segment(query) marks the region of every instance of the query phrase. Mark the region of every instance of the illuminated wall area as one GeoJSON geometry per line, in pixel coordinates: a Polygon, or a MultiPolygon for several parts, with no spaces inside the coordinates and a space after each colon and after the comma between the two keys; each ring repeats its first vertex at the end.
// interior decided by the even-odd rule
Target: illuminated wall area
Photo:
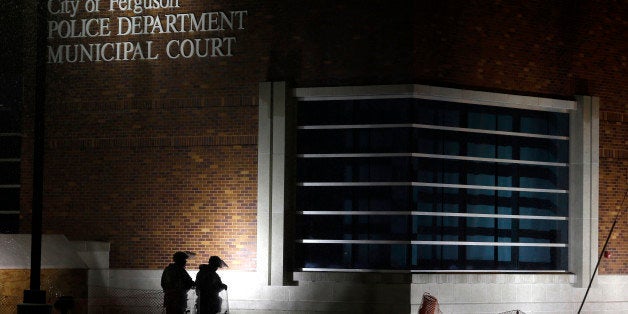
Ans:
{"type": "MultiPolygon", "coordinates": [[[[628,312],[628,214],[618,215],[628,205],[622,202],[628,186],[628,106],[625,93],[628,52],[625,5],[606,1],[497,3],[450,1],[247,1],[179,0],[145,1],[101,0],[71,1],[47,0],[47,27],[43,232],[70,240],[85,264],[89,292],[80,296],[92,313],[100,313],[94,300],[141,312],[149,301],[123,302],[143,293],[159,300],[161,272],[176,251],[194,251],[187,267],[192,277],[211,255],[219,255],[230,267],[218,271],[229,288],[230,313],[417,313],[424,292],[436,296],[444,313],[497,313],[518,309],[526,313],[575,313],[580,306],[613,223],[618,219],[583,308],[598,313],[628,312]]],[[[30,233],[33,161],[34,53],[25,53],[19,233],[30,233]]],[[[35,23],[27,26],[25,48],[35,45],[35,23]]],[[[35,0],[23,4],[27,16],[34,16],[35,0]]]]}

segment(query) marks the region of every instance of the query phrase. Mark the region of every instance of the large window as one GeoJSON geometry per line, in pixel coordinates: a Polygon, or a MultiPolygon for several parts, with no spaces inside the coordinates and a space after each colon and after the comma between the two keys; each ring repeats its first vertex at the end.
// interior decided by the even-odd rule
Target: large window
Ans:
{"type": "Polygon", "coordinates": [[[301,99],[297,104],[297,171],[295,236],[296,240],[296,268],[306,270],[331,269],[357,269],[431,271],[513,270],[518,271],[568,270],[569,164],[569,114],[564,110],[525,109],[478,103],[474,104],[416,98],[363,97],[355,99],[301,99]]]}

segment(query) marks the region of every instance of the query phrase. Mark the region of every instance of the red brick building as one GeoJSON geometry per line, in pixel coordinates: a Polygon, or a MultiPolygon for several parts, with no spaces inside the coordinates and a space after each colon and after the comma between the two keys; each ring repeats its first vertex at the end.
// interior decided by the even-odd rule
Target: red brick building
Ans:
{"type": "MultiPolygon", "coordinates": [[[[44,213],[44,234],[64,234],[68,239],[111,242],[110,265],[111,269],[161,270],[169,261],[173,251],[190,249],[199,255],[189,263],[191,269],[214,255],[220,255],[234,271],[255,272],[264,257],[258,251],[260,108],[263,82],[286,82],[285,96],[292,97],[298,88],[395,85],[417,85],[574,102],[577,95],[592,96],[599,102],[599,169],[597,242],[600,250],[618,212],[628,185],[628,105],[624,94],[628,81],[628,5],[621,1],[536,1],[521,3],[505,1],[180,1],[163,1],[165,8],[135,7],[122,1],[100,1],[98,9],[83,2],[75,13],[52,0],[47,64],[44,213]]],[[[27,81],[24,139],[22,159],[21,232],[30,232],[32,127],[30,118],[32,81],[27,81]]],[[[599,274],[620,276],[619,286],[625,287],[628,270],[628,217],[624,214],[617,225],[608,247],[613,257],[601,261],[599,274]]],[[[285,271],[291,271],[291,241],[285,241],[285,271]]],[[[288,240],[291,233],[289,218],[285,225],[288,240]]]]}

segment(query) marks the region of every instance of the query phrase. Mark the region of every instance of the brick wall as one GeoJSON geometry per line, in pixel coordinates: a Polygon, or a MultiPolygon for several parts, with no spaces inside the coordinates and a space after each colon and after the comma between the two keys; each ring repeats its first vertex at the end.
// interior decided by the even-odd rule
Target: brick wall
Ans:
{"type": "Polygon", "coordinates": [[[247,100],[211,99],[187,100],[197,104],[181,105],[175,100],[146,105],[142,102],[134,102],[112,107],[96,103],[82,104],[67,104],[49,112],[49,124],[64,126],[59,128],[49,127],[47,131],[50,137],[46,154],[46,178],[54,178],[51,184],[46,184],[44,231],[48,233],[61,233],[72,239],[97,239],[111,242],[111,265],[124,268],[150,268],[170,262],[172,252],[179,250],[192,250],[199,254],[191,263],[206,263],[210,255],[220,255],[237,269],[254,269],[255,263],[257,149],[256,144],[256,121],[252,121],[257,109],[247,100]],[[98,123],[98,128],[89,124],[98,123]]]}
{"type": "MultiPolygon", "coordinates": [[[[162,268],[174,250],[191,249],[203,255],[191,263],[203,262],[211,254],[220,254],[236,269],[251,270],[255,269],[257,116],[257,86],[260,81],[285,80],[298,87],[413,83],[572,99],[575,94],[600,96],[600,248],[606,237],[628,184],[628,126],[628,104],[624,98],[628,67],[627,8],[621,1],[528,1],[524,3],[472,1],[213,1],[181,0],[182,12],[200,12],[224,10],[248,10],[245,30],[211,35],[238,37],[233,56],[222,58],[49,65],[44,232],[64,233],[71,239],[112,241],[111,266],[115,268],[162,268]]],[[[627,234],[628,222],[624,215],[609,246],[614,256],[601,264],[602,273],[628,274],[627,234]]],[[[29,159],[31,132],[25,133],[22,231],[28,231],[30,199],[29,159]]],[[[163,46],[170,39],[198,36],[173,34],[145,37],[163,46]]],[[[138,40],[124,36],[115,40],[138,40]]]]}

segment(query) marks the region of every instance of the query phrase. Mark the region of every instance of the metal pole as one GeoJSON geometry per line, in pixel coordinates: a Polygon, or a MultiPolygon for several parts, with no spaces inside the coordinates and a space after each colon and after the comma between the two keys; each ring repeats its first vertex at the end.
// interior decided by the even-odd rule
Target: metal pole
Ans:
{"type": "Polygon", "coordinates": [[[45,291],[40,290],[41,280],[42,221],[43,197],[44,148],[44,135],[45,117],[44,117],[46,98],[46,48],[47,44],[46,31],[47,9],[45,0],[38,0],[37,5],[36,28],[36,56],[35,79],[35,101],[33,107],[34,117],[33,140],[33,175],[32,198],[31,254],[30,290],[24,291],[24,303],[39,304],[46,304],[45,291]]]}

